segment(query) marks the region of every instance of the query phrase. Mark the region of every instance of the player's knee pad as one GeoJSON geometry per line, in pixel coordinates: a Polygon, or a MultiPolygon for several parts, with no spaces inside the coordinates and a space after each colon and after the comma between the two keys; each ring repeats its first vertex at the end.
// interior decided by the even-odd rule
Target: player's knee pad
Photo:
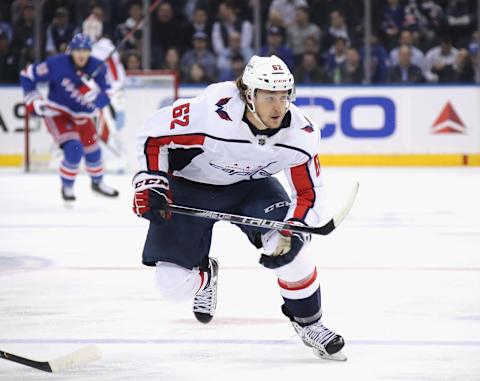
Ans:
{"type": "Polygon", "coordinates": [[[154,282],[157,289],[164,298],[171,301],[182,301],[192,299],[200,287],[202,281],[198,269],[189,270],[178,265],[166,262],[158,262],[156,268],[154,282]]]}
{"type": "Polygon", "coordinates": [[[62,147],[66,161],[73,164],[79,164],[83,155],[83,148],[82,143],[78,140],[69,140],[62,144],[62,147]]]}

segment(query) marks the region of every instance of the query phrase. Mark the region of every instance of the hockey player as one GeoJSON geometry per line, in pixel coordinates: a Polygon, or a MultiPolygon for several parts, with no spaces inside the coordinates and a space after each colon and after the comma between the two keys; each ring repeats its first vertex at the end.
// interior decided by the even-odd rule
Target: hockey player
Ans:
{"type": "Polygon", "coordinates": [[[100,139],[108,146],[104,153],[106,157],[105,164],[109,170],[123,171],[126,166],[126,160],[123,145],[119,133],[123,129],[125,121],[125,95],[126,73],[119,55],[110,39],[103,36],[103,24],[93,13],[83,21],[82,28],[83,34],[88,36],[92,43],[92,47],[91,56],[102,61],[106,61],[107,73],[107,81],[110,86],[108,93],[111,102],[100,111],[97,122],[100,139]]]}
{"type": "Polygon", "coordinates": [[[21,84],[23,88],[28,111],[44,118],[46,126],[56,142],[63,151],[63,159],[60,166],[61,188],[62,196],[65,201],[75,201],[74,183],[82,157],[85,156],[85,164],[92,181],[91,185],[94,192],[109,197],[117,197],[119,192],[104,184],[101,151],[97,141],[97,135],[94,123],[92,118],[97,109],[103,107],[109,103],[109,98],[106,93],[108,88],[105,77],[104,66],[94,78],[87,80],[86,76],[92,73],[102,62],[90,56],[91,43],[88,37],[77,33],[68,44],[67,53],[54,56],[41,63],[29,65],[26,69],[21,72],[21,84]],[[36,90],[39,82],[48,82],[49,88],[47,100],[36,90]]]}
{"type": "MultiPolygon", "coordinates": [[[[165,298],[175,300],[193,300],[193,312],[199,321],[207,323],[213,318],[216,306],[218,267],[218,260],[209,256],[212,231],[215,221],[161,211],[161,207],[173,201],[180,205],[274,220],[282,220],[316,226],[322,215],[322,184],[317,154],[320,141],[319,128],[291,103],[295,96],[294,79],[284,62],[275,56],[267,57],[252,56],[241,77],[235,82],[216,83],[208,87],[197,98],[177,100],[172,106],[158,110],[148,120],[138,136],[138,148],[141,170],[133,179],[135,191],[133,210],[137,215],[151,220],[143,253],[143,264],[156,267],[155,276],[156,287],[165,298]],[[283,170],[291,187],[291,199],[274,175],[283,170]]],[[[341,350],[344,345],[343,338],[324,326],[321,321],[322,314],[320,289],[316,268],[305,248],[310,236],[303,234],[292,234],[248,226],[239,226],[255,247],[264,249],[259,262],[275,272],[284,302],[282,309],[301,339],[321,357],[338,360],[346,360],[341,350]]]]}

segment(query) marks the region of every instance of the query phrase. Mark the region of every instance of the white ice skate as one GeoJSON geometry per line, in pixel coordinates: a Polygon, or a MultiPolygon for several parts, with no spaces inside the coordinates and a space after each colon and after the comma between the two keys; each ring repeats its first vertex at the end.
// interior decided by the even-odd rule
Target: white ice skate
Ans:
{"type": "Polygon", "coordinates": [[[117,197],[119,196],[119,192],[105,184],[102,180],[101,182],[98,183],[92,182],[91,186],[93,191],[104,196],[111,197],[117,197]]]}
{"type": "Polygon", "coordinates": [[[62,186],[61,191],[63,201],[64,200],[66,208],[67,207],[71,207],[73,203],[76,199],[74,191],[74,188],[71,186],[62,186]]]}
{"type": "Polygon", "coordinates": [[[319,358],[340,361],[346,361],[347,357],[341,351],[344,345],[344,341],[342,337],[326,327],[319,321],[307,326],[302,326],[292,320],[293,327],[304,343],[306,345],[312,348],[312,349],[319,358]]]}
{"type": "Polygon", "coordinates": [[[198,321],[205,323],[209,323],[212,319],[214,315],[216,309],[217,299],[217,292],[218,270],[219,264],[217,258],[209,258],[209,266],[210,278],[205,288],[194,296],[193,309],[194,314],[198,321]]]}

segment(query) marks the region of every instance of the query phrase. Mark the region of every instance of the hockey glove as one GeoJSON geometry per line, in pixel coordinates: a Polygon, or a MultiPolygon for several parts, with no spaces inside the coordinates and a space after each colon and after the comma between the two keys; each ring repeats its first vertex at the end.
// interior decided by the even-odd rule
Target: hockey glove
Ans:
{"type": "Polygon", "coordinates": [[[141,171],[134,176],[133,183],[135,190],[133,205],[133,210],[136,215],[150,220],[151,222],[162,223],[171,218],[171,213],[160,209],[161,207],[172,203],[168,179],[166,173],[162,172],[149,172],[141,171]]]}
{"type": "Polygon", "coordinates": [[[262,235],[262,242],[265,253],[261,255],[260,262],[263,266],[273,269],[277,268],[292,262],[304,245],[309,242],[311,238],[310,234],[299,233],[287,231],[280,231],[272,230],[262,235]]]}
{"type": "Polygon", "coordinates": [[[46,102],[40,97],[34,98],[31,102],[26,105],[28,112],[37,116],[41,117],[45,116],[46,110],[46,102]]]}

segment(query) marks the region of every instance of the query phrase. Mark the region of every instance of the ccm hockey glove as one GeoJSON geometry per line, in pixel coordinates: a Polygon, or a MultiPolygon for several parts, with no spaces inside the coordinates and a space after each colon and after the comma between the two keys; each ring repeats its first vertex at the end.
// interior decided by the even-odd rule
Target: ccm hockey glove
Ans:
{"type": "Polygon", "coordinates": [[[283,266],[293,261],[293,260],[305,244],[309,242],[311,238],[310,234],[292,232],[288,231],[280,231],[272,230],[262,235],[262,242],[265,253],[261,255],[260,262],[263,266],[273,269],[283,266]]]}
{"type": "Polygon", "coordinates": [[[135,193],[133,203],[133,211],[137,216],[145,218],[156,223],[162,223],[171,218],[171,213],[160,209],[164,205],[172,203],[171,199],[171,195],[168,178],[166,172],[151,172],[141,171],[134,176],[133,183],[135,189],[135,193]]]}

